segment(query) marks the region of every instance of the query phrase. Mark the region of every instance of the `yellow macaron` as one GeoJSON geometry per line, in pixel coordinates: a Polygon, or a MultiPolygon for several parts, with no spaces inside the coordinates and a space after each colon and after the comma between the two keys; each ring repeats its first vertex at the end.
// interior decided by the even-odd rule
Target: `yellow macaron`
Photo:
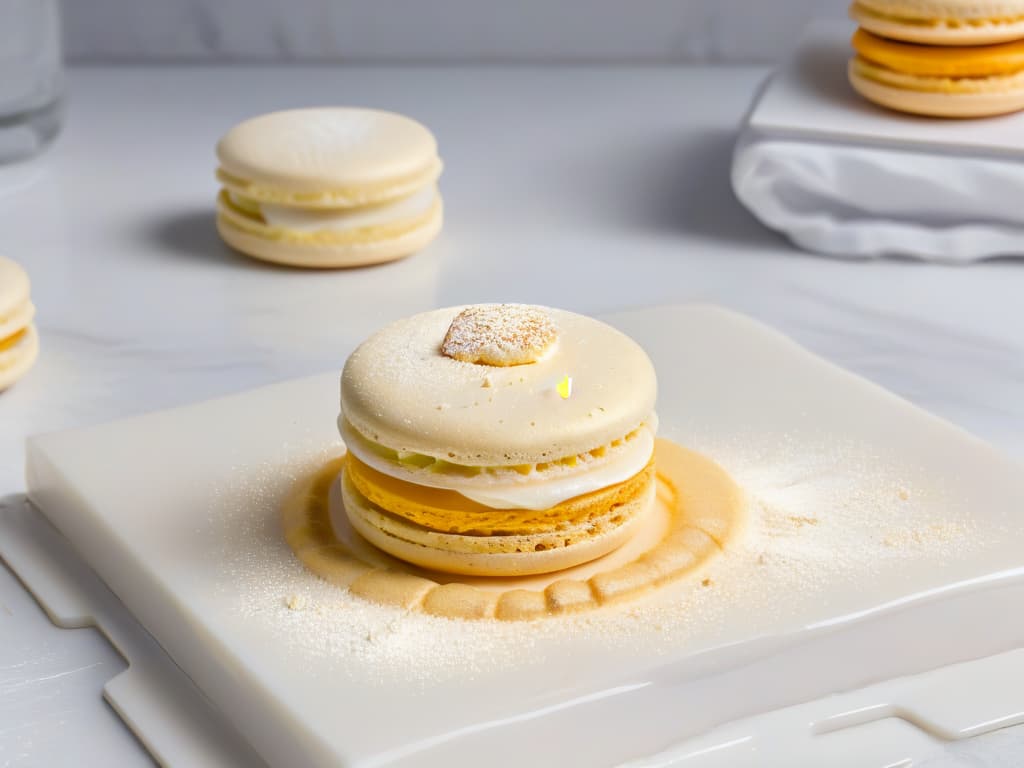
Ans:
{"type": "Polygon", "coordinates": [[[481,305],[440,310],[409,318],[383,329],[361,345],[348,360],[342,375],[339,426],[349,452],[341,480],[345,511],[353,528],[379,548],[399,558],[435,570],[483,576],[505,576],[552,572],[598,558],[624,543],[653,501],[656,379],[651,361],[637,344],[618,331],[593,319],[563,311],[519,305],[481,305]]]}
{"type": "Polygon", "coordinates": [[[890,40],[861,29],[854,34],[852,44],[857,54],[849,63],[849,79],[854,88],[868,100],[894,110],[935,117],[984,117],[1008,113],[1024,109],[1024,41],[983,46],[953,47],[927,46],[890,40]]]}
{"type": "Polygon", "coordinates": [[[850,16],[865,30],[892,39],[921,44],[959,46],[986,45],[1024,39],[1024,0],[855,0],[850,9],[850,16]]]}
{"type": "Polygon", "coordinates": [[[5,390],[28,372],[38,356],[38,337],[33,321],[35,309],[30,299],[30,283],[25,271],[14,261],[0,256],[0,391],[5,390]]]}
{"type": "Polygon", "coordinates": [[[346,267],[378,263],[404,257],[426,246],[441,231],[442,201],[436,185],[442,168],[434,136],[425,126],[403,115],[371,109],[337,107],[289,110],[255,117],[232,128],[217,144],[219,167],[216,175],[222,186],[218,199],[218,230],[226,243],[253,257],[281,264],[306,267],[346,267]]]}

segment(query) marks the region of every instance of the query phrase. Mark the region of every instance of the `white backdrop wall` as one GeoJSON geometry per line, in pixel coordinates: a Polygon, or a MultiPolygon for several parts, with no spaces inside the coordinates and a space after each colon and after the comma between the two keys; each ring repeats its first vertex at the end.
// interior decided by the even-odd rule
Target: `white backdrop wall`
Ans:
{"type": "Polygon", "coordinates": [[[844,17],[847,2],[836,0],[64,0],[66,50],[71,60],[88,62],[189,60],[202,61],[418,61],[567,62],[772,61],[788,49],[810,17],[844,17]]]}

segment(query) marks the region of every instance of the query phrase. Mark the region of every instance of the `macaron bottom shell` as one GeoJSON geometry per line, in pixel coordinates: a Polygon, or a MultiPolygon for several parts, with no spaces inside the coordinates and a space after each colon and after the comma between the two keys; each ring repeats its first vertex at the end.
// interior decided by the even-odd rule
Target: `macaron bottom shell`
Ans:
{"type": "Polygon", "coordinates": [[[563,539],[566,545],[557,547],[547,533],[509,537],[469,536],[436,532],[390,514],[370,502],[359,492],[348,473],[342,474],[342,494],[349,523],[358,533],[378,548],[401,560],[439,572],[476,576],[521,576],[559,571],[596,559],[616,549],[631,537],[633,531],[653,504],[656,484],[653,472],[632,499],[607,510],[606,519],[593,520],[559,533],[554,539],[563,539]]]}
{"type": "Polygon", "coordinates": [[[1019,84],[1009,77],[992,77],[977,81],[978,88],[970,90],[961,78],[958,89],[943,90],[941,78],[912,78],[871,66],[856,58],[849,61],[848,76],[853,88],[868,101],[892,110],[921,116],[949,118],[972,118],[991,117],[1024,110],[1024,84],[1019,84]]]}
{"type": "Polygon", "coordinates": [[[603,557],[566,570],[532,576],[495,578],[452,575],[424,569],[389,556],[362,537],[350,524],[339,477],[346,460],[343,456],[327,462],[299,479],[281,507],[281,523],[287,545],[312,574],[371,603],[448,618],[528,621],[602,609],[609,605],[638,598],[680,581],[682,589],[703,589],[699,576],[716,557],[727,553],[745,526],[745,496],[726,471],[710,459],[661,438],[656,447],[657,481],[654,501],[626,542],[603,557]]]}
{"type": "Polygon", "coordinates": [[[344,238],[316,237],[306,233],[274,230],[261,225],[258,221],[244,222],[220,203],[217,218],[217,229],[223,240],[237,251],[260,260],[281,265],[306,268],[342,268],[364,266],[392,261],[406,257],[424,248],[437,237],[443,226],[443,204],[439,201],[426,216],[411,225],[393,230],[384,227],[357,237],[344,238]]]}

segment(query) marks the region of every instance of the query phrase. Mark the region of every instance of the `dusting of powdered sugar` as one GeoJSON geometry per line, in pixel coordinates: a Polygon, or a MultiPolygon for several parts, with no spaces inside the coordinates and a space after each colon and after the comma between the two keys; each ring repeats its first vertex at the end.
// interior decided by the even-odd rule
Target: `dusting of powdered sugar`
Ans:
{"type": "MultiPolygon", "coordinates": [[[[613,649],[652,658],[747,637],[754,621],[757,632],[806,624],[834,599],[837,610],[886,584],[898,583],[911,564],[920,571],[975,554],[986,541],[964,508],[949,502],[943,489],[920,473],[860,446],[830,440],[814,446],[798,439],[762,443],[750,438],[724,441],[690,439],[689,444],[718,461],[742,487],[747,497],[747,523],[726,551],[696,573],[640,599],[581,615],[523,623],[447,619],[369,603],[308,573],[283,540],[277,511],[291,484],[338,454],[338,449],[307,453],[290,465],[241,468],[220,492],[209,539],[219,565],[217,591],[225,609],[258,626],[294,664],[319,672],[385,685],[399,681],[405,686],[487,678],[512,668],[543,665],[551,649],[569,645],[581,655],[613,649]]],[[[1000,532],[985,531],[989,541],[1000,532]]]]}

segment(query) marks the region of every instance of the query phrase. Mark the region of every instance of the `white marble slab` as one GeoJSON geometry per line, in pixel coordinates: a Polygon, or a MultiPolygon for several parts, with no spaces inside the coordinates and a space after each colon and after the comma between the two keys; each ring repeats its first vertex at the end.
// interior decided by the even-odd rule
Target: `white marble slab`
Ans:
{"type": "MultiPolygon", "coordinates": [[[[22,491],[23,439],[27,434],[95,423],[340,367],[342,351],[389,319],[433,306],[502,299],[554,304],[590,313],[650,304],[705,300],[732,307],[775,326],[812,350],[958,424],[1020,459],[1024,450],[1024,264],[1009,259],[960,269],[901,262],[851,263],[801,254],[753,221],[732,197],[727,179],[734,131],[764,73],[758,69],[627,68],[623,69],[184,69],[72,70],[68,128],[52,152],[31,166],[0,169],[0,250],[25,264],[33,279],[43,347],[39,365],[21,385],[0,396],[0,496],[22,491]],[[429,251],[401,264],[349,273],[297,273],[252,264],[221,247],[212,227],[213,143],[234,121],[259,111],[328,101],[384,106],[413,114],[435,129],[448,167],[442,182],[448,218],[444,235],[429,251]]],[[[62,696],[84,696],[72,670],[111,658],[101,639],[73,640],[31,609],[17,584],[6,578],[0,586],[0,668],[22,697],[40,695],[53,675],[63,675],[62,696]]],[[[40,748],[40,724],[58,723],[72,700],[56,697],[43,716],[29,711],[0,732],[0,754],[27,755],[14,765],[71,763],[85,746],[74,734],[40,748]]],[[[99,683],[92,677],[80,684],[96,694],[96,728],[121,733],[116,720],[98,699],[99,683]]],[[[1024,761],[1024,737],[1003,738],[998,752],[1024,761]]],[[[117,765],[141,754],[130,737],[121,734],[117,765]]]]}
{"type": "MultiPolygon", "coordinates": [[[[291,485],[342,450],[336,429],[338,375],[329,373],[145,416],[31,439],[27,448],[29,497],[220,712],[224,712],[269,765],[477,767],[494,743],[515,746],[485,759],[490,768],[548,767],[619,764],[731,721],[821,699],[812,729],[747,723],[739,735],[769,765],[796,765],[821,751],[817,764],[835,766],[849,752],[832,739],[820,746],[811,734],[865,724],[856,713],[886,708],[951,740],[988,729],[978,723],[1022,723],[1024,663],[1001,666],[987,686],[980,671],[962,673],[963,680],[902,691],[884,686],[857,702],[838,703],[832,694],[1017,649],[1024,644],[1024,617],[1014,610],[1024,599],[1024,483],[1012,462],[963,432],[820,360],[766,327],[713,307],[694,305],[629,311],[604,318],[645,347],[658,371],[658,434],[713,456],[750,494],[748,530],[705,567],[625,611],[599,611],[583,626],[562,622],[482,625],[464,629],[364,603],[339,603],[339,592],[296,564],[276,522],[291,485]],[[308,596],[303,618],[283,605],[290,595],[308,596]],[[814,514],[806,529],[779,526],[801,514],[814,514]],[[743,464],[778,479],[766,489],[743,464]],[[803,505],[785,497],[793,488],[816,501],[803,505]],[[295,642],[297,636],[330,638],[330,644],[295,642]],[[951,700],[936,708],[936,690],[951,700]],[[823,547],[834,567],[820,563],[823,547]]],[[[908,753],[904,739],[876,740],[877,755],[844,765],[877,768],[894,765],[908,753]]],[[[167,734],[163,717],[135,728],[146,744],[181,743],[183,728],[167,734]]],[[[118,708],[135,723],[137,703],[127,699],[118,708]]],[[[136,677],[143,663],[126,651],[136,677]]]]}

